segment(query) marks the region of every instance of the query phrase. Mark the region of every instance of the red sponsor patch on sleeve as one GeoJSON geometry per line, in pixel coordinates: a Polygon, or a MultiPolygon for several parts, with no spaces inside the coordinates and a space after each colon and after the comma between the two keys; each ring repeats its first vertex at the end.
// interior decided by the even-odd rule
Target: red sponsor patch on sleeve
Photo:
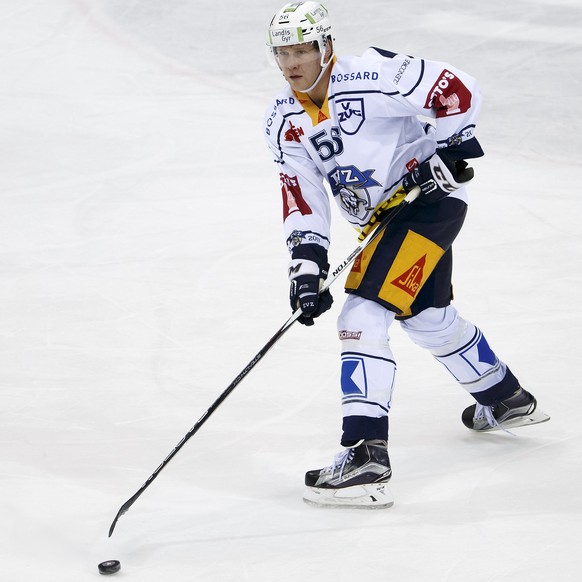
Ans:
{"type": "Polygon", "coordinates": [[[446,69],[444,69],[427,96],[425,104],[425,109],[436,109],[436,118],[449,116],[464,113],[470,108],[472,100],[472,95],[469,90],[456,75],[446,69]]]}
{"type": "Polygon", "coordinates": [[[299,212],[303,215],[307,215],[312,214],[312,211],[308,204],[305,202],[298,180],[296,176],[291,177],[284,173],[280,173],[280,177],[283,201],[283,219],[286,220],[289,215],[294,212],[299,212]]]}

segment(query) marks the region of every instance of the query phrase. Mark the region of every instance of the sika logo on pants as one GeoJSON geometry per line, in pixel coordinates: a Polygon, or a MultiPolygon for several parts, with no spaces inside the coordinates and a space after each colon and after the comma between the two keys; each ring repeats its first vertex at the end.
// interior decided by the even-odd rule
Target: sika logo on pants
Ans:
{"type": "Polygon", "coordinates": [[[424,280],[424,268],[426,261],[426,253],[408,269],[401,275],[392,281],[392,285],[398,287],[415,298],[418,291],[424,280]]]}
{"type": "Polygon", "coordinates": [[[407,312],[426,281],[443,255],[445,250],[429,239],[419,234],[409,230],[395,258],[380,290],[378,296],[396,307],[403,313],[407,312]]]}

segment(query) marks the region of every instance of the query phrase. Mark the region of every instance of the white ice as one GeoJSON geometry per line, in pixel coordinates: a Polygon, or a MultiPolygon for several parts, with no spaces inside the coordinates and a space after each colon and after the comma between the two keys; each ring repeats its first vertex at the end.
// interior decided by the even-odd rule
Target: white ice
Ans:
{"type": "MultiPolygon", "coordinates": [[[[389,580],[407,582],[566,582],[580,579],[582,445],[580,368],[582,236],[581,148],[582,10],[579,0],[494,0],[478,3],[458,0],[330,1],[339,53],[359,53],[369,45],[450,62],[479,78],[486,98],[478,133],[487,155],[477,162],[468,221],[455,246],[456,307],[484,330],[491,344],[552,417],[551,422],[505,434],[473,435],[460,424],[460,413],[471,401],[431,359],[394,327],[392,338],[400,369],[391,420],[394,508],[385,511],[317,510],[302,503],[303,471],[328,464],[339,447],[338,348],[334,324],[343,296],[340,280],[334,287],[335,307],[311,329],[295,325],[186,445],[120,521],[111,539],[106,536],[114,515],[288,317],[286,268],[277,173],[262,136],[262,114],[283,80],[265,61],[265,27],[280,3],[273,0],[206,2],[199,0],[1,0],[0,19],[0,578],[12,582],[81,582],[98,579],[97,562],[121,559],[120,580],[233,582],[389,580]]],[[[357,244],[352,229],[335,215],[331,263],[339,264],[357,244]]]]}

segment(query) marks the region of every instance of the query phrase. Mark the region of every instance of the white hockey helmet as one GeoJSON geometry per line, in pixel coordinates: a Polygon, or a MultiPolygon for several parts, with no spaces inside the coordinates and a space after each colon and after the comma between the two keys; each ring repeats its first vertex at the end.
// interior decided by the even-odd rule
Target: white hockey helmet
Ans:
{"type": "MultiPolygon", "coordinates": [[[[276,13],[269,26],[269,36],[267,44],[272,55],[276,57],[278,47],[309,43],[316,43],[321,56],[321,65],[324,66],[325,54],[329,39],[332,34],[332,27],[327,9],[323,4],[313,1],[300,1],[287,4],[276,13]]],[[[327,62],[331,60],[331,55],[327,62]]]]}

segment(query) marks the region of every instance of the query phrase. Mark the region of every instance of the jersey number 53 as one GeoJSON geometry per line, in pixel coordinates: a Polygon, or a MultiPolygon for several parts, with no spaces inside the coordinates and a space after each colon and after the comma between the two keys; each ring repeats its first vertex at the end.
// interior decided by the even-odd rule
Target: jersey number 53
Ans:
{"type": "Polygon", "coordinates": [[[331,127],[331,136],[328,136],[327,130],[323,130],[313,135],[309,140],[317,152],[320,158],[323,162],[327,161],[333,157],[342,153],[344,148],[339,127],[331,127]]]}

